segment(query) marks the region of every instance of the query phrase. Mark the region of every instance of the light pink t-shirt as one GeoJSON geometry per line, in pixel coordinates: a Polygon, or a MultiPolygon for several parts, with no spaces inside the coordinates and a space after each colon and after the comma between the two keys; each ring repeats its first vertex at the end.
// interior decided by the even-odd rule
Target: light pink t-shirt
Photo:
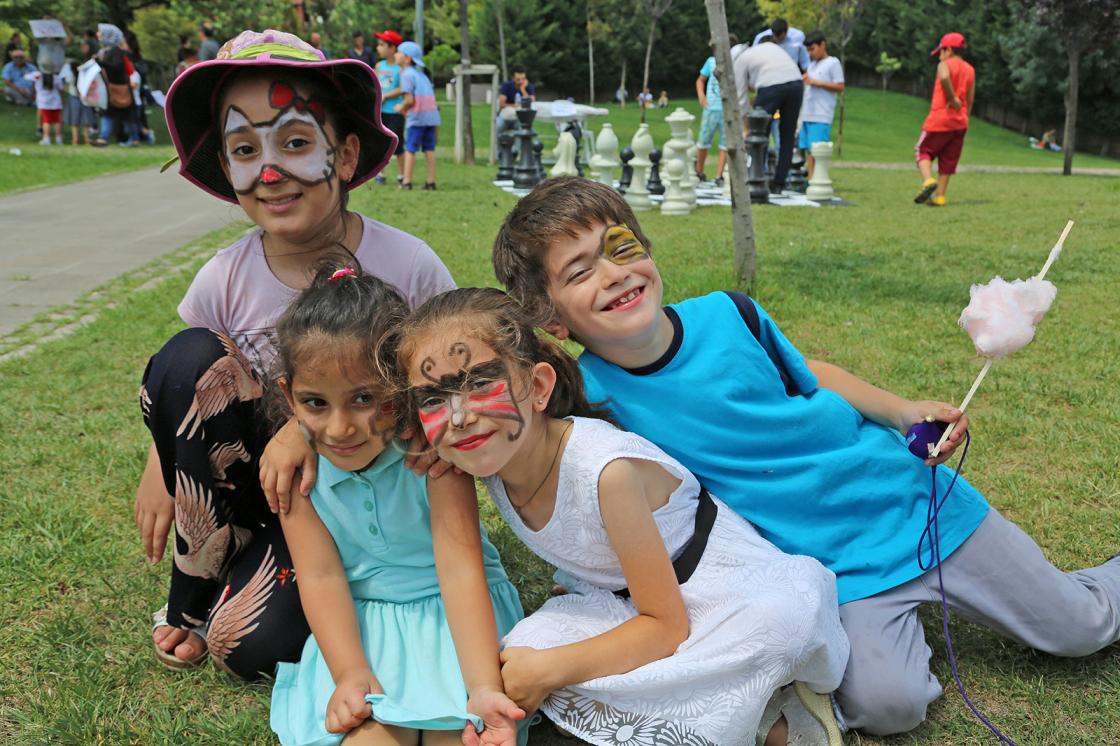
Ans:
{"type": "MultiPolygon", "coordinates": [[[[200,269],[178,308],[179,315],[188,326],[214,329],[230,336],[259,372],[268,373],[275,358],[274,327],[281,314],[300,292],[283,284],[271,271],[264,256],[261,234],[259,229],[221,250],[200,269]]],[[[398,289],[412,309],[434,296],[456,287],[450,273],[432,249],[419,238],[361,215],[363,222],[363,236],[355,253],[361,268],[398,289]]]]}

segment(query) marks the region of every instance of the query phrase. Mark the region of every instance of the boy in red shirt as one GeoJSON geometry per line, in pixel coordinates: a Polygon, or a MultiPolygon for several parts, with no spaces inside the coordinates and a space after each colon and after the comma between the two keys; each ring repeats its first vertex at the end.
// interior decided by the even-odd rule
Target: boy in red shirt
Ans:
{"type": "Polygon", "coordinates": [[[932,206],[944,206],[946,189],[950,178],[956,171],[968,125],[968,115],[973,105],[975,89],[975,69],[958,55],[966,45],[964,35],[953,31],[942,37],[939,46],[930,54],[939,55],[940,60],[932,96],[930,111],[923,125],[920,137],[915,147],[917,165],[923,180],[922,186],[914,199],[915,203],[928,202],[932,206]],[[932,161],[938,158],[938,179],[932,177],[932,161]]]}

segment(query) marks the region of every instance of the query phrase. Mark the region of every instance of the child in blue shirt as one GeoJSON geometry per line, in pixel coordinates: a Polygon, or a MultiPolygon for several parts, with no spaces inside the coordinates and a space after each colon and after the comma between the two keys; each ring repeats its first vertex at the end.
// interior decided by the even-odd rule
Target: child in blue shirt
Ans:
{"type": "MultiPolygon", "coordinates": [[[[938,600],[938,580],[920,567],[915,547],[926,523],[932,461],[921,462],[907,451],[902,433],[926,417],[959,423],[937,462],[944,462],[963,440],[968,417],[946,403],[908,400],[876,387],[831,364],[804,358],[761,307],[739,293],[714,293],[661,308],[663,287],[645,236],[627,203],[612,189],[574,177],[544,181],[512,209],[496,238],[493,258],[498,279],[560,338],[570,337],[586,347],[580,361],[589,400],[604,400],[621,426],[646,437],[677,459],[783,551],[815,557],[837,574],[841,618],[851,641],[851,658],[835,700],[847,725],[878,735],[916,728],[941,689],[928,664],[930,654],[916,610],[919,604],[938,600]],[[624,252],[602,238],[616,225],[633,232],[632,246],[624,252]]],[[[1063,573],[1052,566],[1029,536],[1001,516],[962,477],[940,513],[940,547],[948,606],[977,622],[1029,646],[1060,656],[1084,656],[1120,640],[1120,558],[1081,572],[1063,573]]],[[[939,465],[943,486],[951,475],[939,465]]]]}
{"type": "Polygon", "coordinates": [[[412,173],[417,152],[424,152],[427,163],[427,179],[424,190],[436,190],[436,164],[435,153],[440,117],[431,81],[420,71],[424,66],[421,47],[413,41],[407,41],[399,45],[395,60],[401,67],[400,90],[404,95],[404,101],[396,107],[399,112],[406,114],[406,132],[403,189],[412,190],[412,173]]]}

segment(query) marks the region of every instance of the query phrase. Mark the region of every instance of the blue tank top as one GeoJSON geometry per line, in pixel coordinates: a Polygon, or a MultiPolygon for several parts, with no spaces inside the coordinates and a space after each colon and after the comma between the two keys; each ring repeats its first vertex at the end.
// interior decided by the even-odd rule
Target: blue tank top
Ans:
{"type": "MultiPolygon", "coordinates": [[[[674,340],[662,358],[645,368],[626,370],[585,350],[579,360],[590,401],[606,401],[621,426],[649,439],[691,470],[704,486],[756,526],[762,535],[787,553],[814,556],[836,574],[840,604],[866,597],[900,585],[922,574],[915,547],[925,526],[931,470],[907,451],[902,434],[866,419],[840,396],[819,386],[803,357],[759,306],[759,339],[750,332],[729,294],[714,293],[665,308],[675,328],[674,340]],[[784,383],[778,367],[782,367],[791,386],[784,383]]],[[[986,516],[989,506],[977,490],[960,478],[939,517],[942,559],[961,545],[986,516]]],[[[947,467],[939,467],[938,486],[943,491],[952,476],[947,467]]]]}

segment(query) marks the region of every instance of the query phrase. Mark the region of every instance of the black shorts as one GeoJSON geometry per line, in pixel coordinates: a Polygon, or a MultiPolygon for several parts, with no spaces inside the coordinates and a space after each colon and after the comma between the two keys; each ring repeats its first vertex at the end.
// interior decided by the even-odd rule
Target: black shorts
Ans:
{"type": "Polygon", "coordinates": [[[398,140],[396,149],[393,155],[399,155],[404,152],[404,144],[405,116],[402,114],[381,112],[382,123],[390,130],[397,135],[398,140]]]}

